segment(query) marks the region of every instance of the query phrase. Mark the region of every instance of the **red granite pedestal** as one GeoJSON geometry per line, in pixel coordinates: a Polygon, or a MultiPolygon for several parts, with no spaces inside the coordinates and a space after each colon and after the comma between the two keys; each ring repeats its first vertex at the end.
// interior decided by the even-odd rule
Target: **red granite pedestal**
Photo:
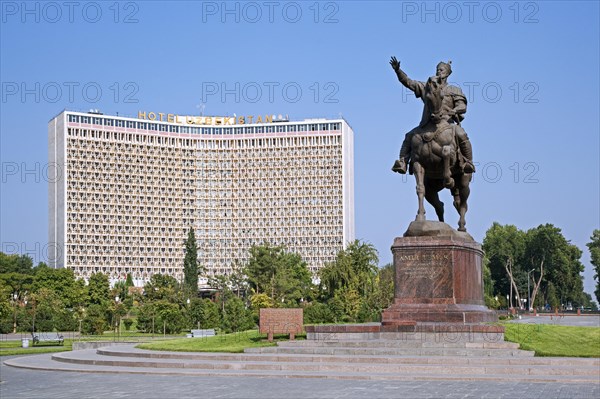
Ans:
{"type": "Polygon", "coordinates": [[[405,330],[409,326],[420,326],[420,331],[429,326],[433,329],[438,329],[445,324],[450,329],[459,329],[468,328],[472,330],[473,325],[497,321],[497,315],[485,306],[484,300],[482,274],[482,262],[483,252],[480,245],[465,233],[454,232],[453,234],[441,234],[430,236],[397,237],[392,247],[393,259],[396,273],[395,278],[395,296],[394,303],[382,313],[382,331],[392,331],[405,330]]]}
{"type": "Polygon", "coordinates": [[[395,238],[392,249],[395,272],[395,288],[394,303],[382,313],[382,322],[345,325],[318,325],[305,327],[308,339],[338,340],[379,339],[386,337],[393,339],[403,339],[420,334],[421,338],[433,335],[457,334],[461,339],[469,341],[480,339],[487,341],[493,339],[503,341],[504,326],[487,324],[498,320],[495,312],[490,310],[485,306],[483,289],[482,262],[483,252],[480,246],[469,234],[455,230],[445,223],[429,221],[416,221],[411,223],[404,237],[395,238]]]}

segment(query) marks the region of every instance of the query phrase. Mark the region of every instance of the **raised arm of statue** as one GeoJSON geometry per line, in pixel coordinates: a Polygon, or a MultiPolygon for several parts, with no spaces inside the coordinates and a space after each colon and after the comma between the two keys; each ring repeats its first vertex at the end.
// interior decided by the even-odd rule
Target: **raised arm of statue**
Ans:
{"type": "Polygon", "coordinates": [[[406,87],[415,93],[416,96],[420,98],[422,96],[424,88],[424,83],[410,79],[405,72],[401,70],[400,66],[400,62],[397,60],[395,56],[391,56],[390,64],[394,70],[397,76],[399,81],[406,87]]]}

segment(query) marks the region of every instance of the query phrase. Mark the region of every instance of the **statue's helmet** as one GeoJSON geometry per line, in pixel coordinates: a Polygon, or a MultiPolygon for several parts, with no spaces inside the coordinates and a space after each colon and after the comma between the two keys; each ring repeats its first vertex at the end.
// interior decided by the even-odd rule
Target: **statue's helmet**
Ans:
{"type": "Polygon", "coordinates": [[[439,62],[436,67],[436,69],[440,68],[441,67],[447,70],[448,74],[448,77],[452,72],[452,70],[451,65],[452,61],[448,61],[448,63],[443,62],[439,62]]]}

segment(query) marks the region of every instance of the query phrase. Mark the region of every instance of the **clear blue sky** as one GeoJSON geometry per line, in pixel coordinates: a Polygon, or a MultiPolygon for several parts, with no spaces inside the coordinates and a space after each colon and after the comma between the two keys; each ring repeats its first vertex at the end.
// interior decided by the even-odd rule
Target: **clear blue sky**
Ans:
{"type": "MultiPolygon", "coordinates": [[[[473,183],[467,222],[470,233],[480,242],[493,221],[528,229],[547,222],[561,228],[565,237],[584,251],[586,292],[593,292],[592,270],[586,245],[593,230],[600,227],[599,166],[599,2],[306,2],[164,2],[160,1],[120,2],[27,2],[3,2],[0,41],[2,191],[0,240],[5,251],[17,245],[43,261],[47,236],[47,122],[64,108],[134,115],[140,110],[198,115],[203,104],[206,115],[240,115],[289,114],[292,119],[344,116],[355,131],[356,236],[376,245],[383,265],[391,260],[389,248],[394,237],[402,234],[417,212],[413,180],[389,171],[405,133],[418,123],[423,104],[401,87],[387,61],[395,54],[410,77],[423,80],[434,73],[437,62],[453,60],[452,82],[460,85],[468,96],[469,106],[463,126],[471,138],[479,168],[473,183]]],[[[444,195],[450,225],[457,225],[449,195],[444,195]]]]}

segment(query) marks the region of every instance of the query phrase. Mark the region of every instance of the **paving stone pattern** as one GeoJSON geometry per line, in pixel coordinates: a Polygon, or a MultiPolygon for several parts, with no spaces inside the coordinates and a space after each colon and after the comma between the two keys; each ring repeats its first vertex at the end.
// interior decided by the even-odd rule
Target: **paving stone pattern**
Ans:
{"type": "Polygon", "coordinates": [[[173,376],[154,375],[108,374],[26,370],[0,365],[0,395],[1,399],[44,398],[52,399],[57,398],[150,398],[242,398],[246,399],[263,398],[309,399],[314,398],[404,398],[443,399],[466,398],[538,398],[551,399],[556,398],[575,399],[600,397],[600,384],[534,383],[512,382],[508,379],[504,382],[488,381],[367,381],[296,379],[272,378],[173,376]]]}

